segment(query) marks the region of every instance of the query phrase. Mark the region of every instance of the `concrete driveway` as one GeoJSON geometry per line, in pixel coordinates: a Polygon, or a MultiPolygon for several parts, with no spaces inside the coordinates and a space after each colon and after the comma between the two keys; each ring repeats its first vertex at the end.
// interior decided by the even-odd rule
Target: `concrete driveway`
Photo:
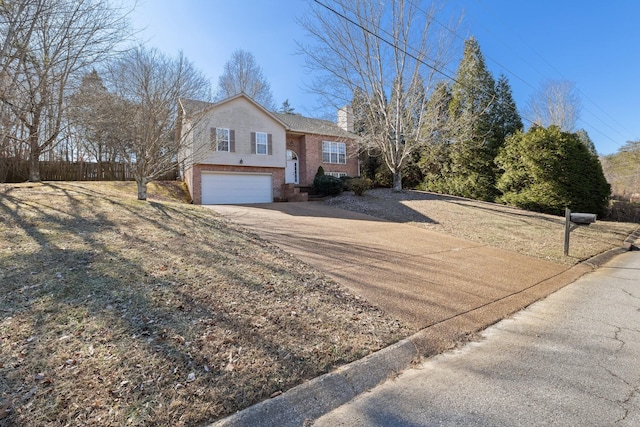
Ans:
{"type": "Polygon", "coordinates": [[[247,206],[209,206],[227,219],[247,228],[322,271],[358,295],[419,330],[423,330],[423,342],[416,344],[423,354],[433,354],[451,346],[456,340],[491,324],[572,282],[591,268],[581,265],[574,267],[553,263],[405,224],[387,222],[370,216],[330,207],[319,202],[270,204],[247,206]]]}
{"type": "Polygon", "coordinates": [[[640,252],[628,252],[617,257],[594,273],[583,277],[545,299],[484,331],[482,340],[430,359],[405,371],[395,378],[363,394],[316,420],[314,427],[329,426],[370,427],[381,426],[640,426],[640,420],[640,277],[640,252]]]}

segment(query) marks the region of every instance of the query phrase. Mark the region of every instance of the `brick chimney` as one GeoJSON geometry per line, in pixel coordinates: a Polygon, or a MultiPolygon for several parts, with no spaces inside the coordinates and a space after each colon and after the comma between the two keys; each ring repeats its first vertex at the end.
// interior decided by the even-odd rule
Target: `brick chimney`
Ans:
{"type": "Polygon", "coordinates": [[[348,132],[354,132],[353,113],[352,106],[348,105],[347,106],[340,108],[337,113],[337,125],[344,130],[348,132]]]}

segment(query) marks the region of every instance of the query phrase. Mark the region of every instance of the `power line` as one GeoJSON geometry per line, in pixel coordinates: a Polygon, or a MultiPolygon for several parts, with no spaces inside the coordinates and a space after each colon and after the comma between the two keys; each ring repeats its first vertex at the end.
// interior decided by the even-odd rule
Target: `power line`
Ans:
{"type": "MultiPolygon", "coordinates": [[[[531,46],[508,25],[501,20],[502,23],[510,32],[518,37],[525,47],[539,58],[553,71],[562,78],[566,80],[568,79],[551,63],[535,49],[531,46]]],[[[625,131],[628,135],[632,136],[634,132],[632,132],[619,122],[608,113],[579,88],[577,88],[580,95],[608,117],[613,122],[621,129],[625,131]]],[[[624,138],[625,137],[619,130],[614,128],[607,122],[591,111],[585,108],[586,111],[592,114],[592,116],[616,133],[624,138]]],[[[478,0],[485,10],[489,11],[495,18],[500,19],[495,13],[491,7],[481,0],[478,0]]],[[[522,61],[544,78],[547,78],[541,71],[524,59],[522,61]]],[[[598,130],[591,124],[583,120],[582,122],[593,128],[616,144],[619,144],[614,139],[598,130]]]]}
{"type": "MultiPolygon", "coordinates": [[[[368,28],[357,22],[326,4],[318,0],[314,0],[314,2],[361,29],[389,46],[402,52],[414,60],[422,64],[452,81],[468,89],[474,89],[456,79],[456,78],[419,58],[415,55],[411,53],[390,41],[382,37],[368,28]]],[[[535,121],[521,115],[521,118],[531,124],[535,124],[535,121]]],[[[392,36],[386,30],[376,27],[376,31],[385,33],[389,36],[392,36]]],[[[410,4],[415,7],[429,17],[433,19],[433,17],[425,12],[409,1],[410,4]]],[[[483,94],[490,96],[494,95],[483,90],[482,88],[483,94]]],[[[520,114],[515,107],[515,113],[520,114]]],[[[349,10],[353,13],[356,13],[352,10],[349,10]]]]}
{"type": "MultiPolygon", "coordinates": [[[[415,0],[408,0],[415,8],[423,13],[443,28],[452,34],[458,39],[465,40],[457,31],[444,24],[434,16],[420,7],[420,5],[415,3],[415,0]]],[[[489,60],[499,66],[511,75],[534,90],[539,90],[535,86],[511,70],[503,64],[490,56],[483,55],[489,60]]],[[[585,111],[589,113],[597,120],[611,130],[624,138],[623,134],[597,115],[587,108],[583,107],[585,111]]],[[[597,108],[604,112],[609,118],[631,135],[632,133],[609,115],[598,105],[578,88],[578,92],[586,99],[590,102],[597,108]]],[[[618,144],[618,141],[614,140],[610,135],[606,134],[592,124],[587,122],[583,119],[578,119],[583,123],[613,143],[618,144]]],[[[539,53],[525,42],[524,45],[540,58],[553,70],[563,78],[567,80],[562,74],[539,53]]],[[[541,71],[516,52],[516,55],[528,66],[539,74],[544,78],[545,76],[541,71]]],[[[499,41],[513,51],[513,49],[496,36],[499,41]]],[[[535,121],[523,116],[523,119],[531,123],[535,121]]]]}
{"type": "MultiPolygon", "coordinates": [[[[350,23],[358,27],[367,33],[371,35],[393,48],[399,50],[414,60],[426,66],[436,72],[452,80],[458,82],[455,78],[451,76],[431,65],[407,51],[403,49],[391,42],[383,38],[369,29],[350,18],[318,0],[314,0],[314,2],[325,8],[340,17],[344,19],[350,23]]],[[[379,28],[375,28],[379,31],[382,30],[379,28]]]]}
{"type": "MultiPolygon", "coordinates": [[[[399,50],[414,60],[426,66],[439,74],[460,85],[466,87],[466,85],[458,80],[450,73],[436,67],[419,58],[414,54],[398,46],[394,43],[380,36],[378,33],[383,33],[389,36],[393,37],[389,32],[376,25],[375,32],[359,23],[328,5],[318,0],[313,0],[319,5],[323,7],[361,29],[367,33],[393,48],[399,50]]],[[[452,34],[457,38],[461,40],[466,40],[455,31],[448,26],[444,24],[432,14],[427,12],[413,1],[409,0],[407,2],[430,19],[452,34]]],[[[507,71],[507,72],[535,90],[537,89],[530,83],[493,58],[486,56],[489,59],[507,71]]],[[[578,120],[599,134],[616,144],[619,143],[610,136],[597,127],[581,118],[578,120]]],[[[606,122],[589,110],[584,109],[589,113],[612,130],[623,136],[621,133],[612,127],[606,122]]],[[[515,109],[524,121],[534,125],[536,121],[520,113],[515,109]]],[[[548,63],[541,55],[532,48],[526,45],[530,49],[544,61],[548,63]]],[[[544,77],[540,71],[525,61],[526,65],[527,64],[544,77]]],[[[355,14],[358,12],[345,6],[346,9],[355,14]]],[[[562,76],[562,74],[549,64],[553,70],[562,76]]],[[[584,95],[590,102],[599,108],[600,107],[584,95]]],[[[486,93],[485,91],[485,95],[492,95],[486,93]]],[[[578,89],[580,93],[584,94],[578,89]]]]}
{"type": "MultiPolygon", "coordinates": [[[[466,38],[462,36],[455,30],[451,28],[447,25],[443,23],[432,14],[426,11],[413,1],[409,0],[407,1],[414,6],[418,10],[422,12],[436,23],[460,40],[464,42],[466,38]]],[[[489,56],[483,53],[483,56],[498,65],[505,70],[514,77],[519,80],[523,83],[535,90],[536,88],[531,84],[523,78],[496,60],[489,56]]]]}

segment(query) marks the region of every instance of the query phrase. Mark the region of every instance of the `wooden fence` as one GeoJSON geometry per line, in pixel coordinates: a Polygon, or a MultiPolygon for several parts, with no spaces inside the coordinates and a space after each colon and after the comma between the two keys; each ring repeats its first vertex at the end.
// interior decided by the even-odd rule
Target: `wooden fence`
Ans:
{"type": "MultiPolygon", "coordinates": [[[[134,177],[128,165],[124,163],[105,162],[101,163],[77,162],[55,161],[40,161],[40,176],[42,181],[123,181],[134,180],[134,177]]],[[[0,158],[0,183],[14,183],[27,181],[29,177],[29,166],[28,161],[20,159],[10,158],[0,158]]],[[[155,179],[158,180],[175,180],[179,177],[177,164],[174,169],[155,179]]]]}

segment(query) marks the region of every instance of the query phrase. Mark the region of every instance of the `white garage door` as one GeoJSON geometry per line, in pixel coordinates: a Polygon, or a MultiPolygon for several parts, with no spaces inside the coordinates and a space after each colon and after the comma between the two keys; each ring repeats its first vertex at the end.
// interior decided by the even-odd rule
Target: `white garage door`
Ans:
{"type": "Polygon", "coordinates": [[[201,184],[202,192],[202,204],[239,204],[262,203],[270,203],[273,201],[272,192],[272,178],[270,174],[232,173],[207,173],[203,172],[201,184]]]}

